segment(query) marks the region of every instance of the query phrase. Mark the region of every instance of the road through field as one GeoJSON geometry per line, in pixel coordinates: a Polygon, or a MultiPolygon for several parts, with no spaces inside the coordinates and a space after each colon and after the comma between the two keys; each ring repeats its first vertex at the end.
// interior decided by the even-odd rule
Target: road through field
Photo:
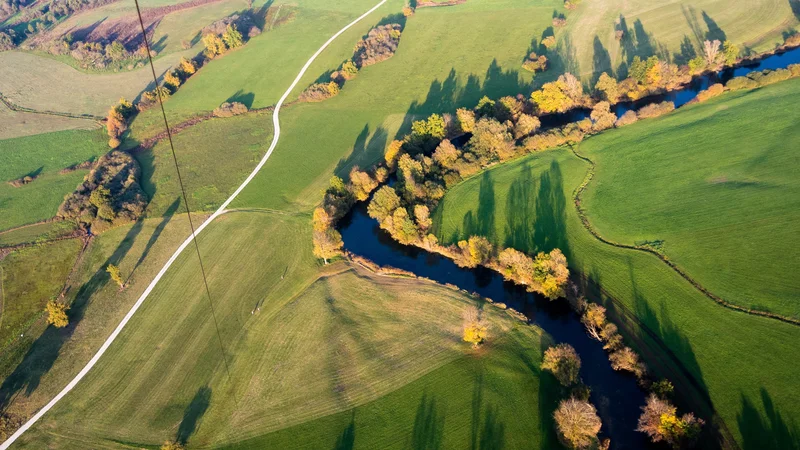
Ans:
{"type": "Polygon", "coordinates": [[[151,282],[116,328],[91,359],[75,377],[49,402],[23,425],[0,446],[0,450],[6,450],[23,434],[79,383],[84,376],[92,369],[121,332],[160,280],[182,252],[205,227],[226,210],[228,206],[252,180],[268,160],[276,147],[280,137],[280,130],[279,115],[282,104],[294,89],[307,70],[314,61],[336,38],[384,4],[388,0],[381,0],[379,3],[344,27],[328,39],[311,57],[302,68],[294,80],[276,104],[273,114],[274,133],[272,142],[266,153],[247,178],[225,202],[197,228],[194,234],[189,236],[177,249],[151,282]]]}

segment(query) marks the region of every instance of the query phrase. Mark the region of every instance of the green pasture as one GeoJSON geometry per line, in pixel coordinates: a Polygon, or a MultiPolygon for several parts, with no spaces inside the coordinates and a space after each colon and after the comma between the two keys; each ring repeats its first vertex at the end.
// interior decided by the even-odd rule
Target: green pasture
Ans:
{"type": "MultiPolygon", "coordinates": [[[[194,211],[209,211],[217,208],[238,186],[256,165],[266,151],[272,139],[272,122],[270,114],[250,114],[242,116],[222,119],[213,119],[200,123],[173,136],[173,142],[190,207],[194,211]]],[[[142,168],[142,186],[150,198],[148,214],[152,216],[174,212],[179,206],[181,211],[185,211],[172,154],[168,140],[162,140],[150,150],[137,152],[135,156],[142,168]]]]}
{"type": "MultiPolygon", "coordinates": [[[[604,300],[610,294],[624,307],[644,324],[631,335],[653,347],[660,340],[699,384],[700,395],[707,395],[729,431],[743,448],[788,448],[796,439],[795,424],[800,416],[793,376],[796,361],[799,357],[800,328],[771,319],[767,319],[725,309],[703,295],[656,257],[642,252],[615,248],[596,240],[582,225],[572,202],[572,194],[584,178],[590,166],[565,148],[532,155],[487,171],[457,186],[448,192],[434,214],[435,231],[442,242],[451,243],[474,234],[488,235],[495,243],[533,252],[559,247],[567,256],[571,269],[605,289],[604,300]]],[[[579,149],[593,145],[597,141],[632,132],[652,129],[680,118],[684,114],[710,114],[728,101],[731,108],[741,100],[737,97],[690,108],[667,117],[634,125],[620,131],[609,131],[606,136],[590,138],[579,149]]],[[[676,364],[663,352],[648,360],[659,374],[671,374],[676,364]]],[[[607,185],[606,174],[615,170],[605,165],[589,186],[607,185]]],[[[637,195],[629,191],[625,201],[645,201],[630,199],[637,195]]],[[[599,208],[595,206],[589,210],[591,220],[599,208]]],[[[640,161],[643,172],[650,161],[640,161]]],[[[671,182],[681,185],[677,175],[671,182]]]]}
{"type": "MultiPolygon", "coordinates": [[[[550,376],[538,378],[542,347],[547,341],[537,330],[486,304],[483,315],[490,321],[491,343],[477,352],[461,340],[462,313],[476,301],[455,291],[426,282],[382,277],[339,263],[323,269],[309,252],[311,232],[308,217],[255,211],[226,214],[198,238],[232,379],[228,377],[194,253],[184,253],[144,304],[122,335],[87,378],[24,438],[24,446],[101,446],[119,442],[155,445],[167,439],[187,440],[192,446],[255,445],[250,439],[281,430],[264,438],[278,446],[290,436],[312,444],[336,440],[342,418],[378,410],[389,416],[369,418],[371,432],[363,437],[365,448],[383,443],[414,439],[413,424],[420,408],[432,419],[425,438],[457,443],[470,442],[470,428],[481,437],[502,435],[507,441],[545,446],[554,442],[548,417],[559,394],[550,376]],[[330,436],[320,435],[320,429],[302,424],[317,420],[336,433],[330,436]],[[413,381],[401,401],[397,389],[413,381]],[[393,414],[398,418],[397,424],[384,421],[393,414]],[[525,412],[524,420],[516,420],[521,411],[525,412]]],[[[129,271],[133,260],[121,260],[123,274],[129,271]]],[[[143,286],[134,283],[129,289],[136,291],[143,286]]]]}
{"type": "Polygon", "coordinates": [[[0,140],[0,208],[3,212],[0,216],[0,230],[48,219],[54,216],[65,195],[73,191],[89,170],[84,169],[65,174],[59,174],[60,170],[70,166],[103,155],[108,149],[106,137],[102,130],[77,130],[63,131],[10,139],[0,140]],[[14,187],[7,183],[26,175],[38,175],[34,181],[20,187],[14,187]]]}
{"type": "Polygon", "coordinates": [[[70,221],[54,221],[34,224],[0,232],[0,246],[9,246],[17,244],[38,242],[66,235],[75,230],[76,224],[70,221]]]}
{"type": "Polygon", "coordinates": [[[647,122],[590,139],[578,148],[579,152],[597,163],[597,182],[591,184],[584,195],[584,206],[592,223],[602,235],[615,241],[630,244],[658,242],[665,254],[707,288],[728,301],[750,308],[769,311],[800,319],[800,279],[793,275],[800,270],[800,243],[796,238],[800,230],[800,161],[796,152],[800,144],[799,113],[796,106],[800,98],[800,80],[791,80],[780,84],[751,92],[731,94],[706,104],[688,108],[663,120],[647,122]]]}
{"type": "Polygon", "coordinates": [[[0,372],[4,377],[8,375],[13,367],[9,364],[21,355],[20,351],[24,347],[16,344],[21,341],[25,341],[25,334],[31,332],[35,333],[41,330],[44,315],[43,311],[47,301],[59,294],[82,246],[82,242],[78,238],[38,245],[14,251],[0,261],[0,356],[0,372]]]}

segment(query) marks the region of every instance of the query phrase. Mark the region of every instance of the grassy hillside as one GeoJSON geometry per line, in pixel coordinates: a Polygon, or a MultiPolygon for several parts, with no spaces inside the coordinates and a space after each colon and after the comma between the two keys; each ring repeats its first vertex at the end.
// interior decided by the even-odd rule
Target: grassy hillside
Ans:
{"type": "MultiPolygon", "coordinates": [[[[800,328],[773,320],[753,316],[725,309],[703,295],[656,257],[640,252],[615,248],[599,242],[583,227],[572,203],[573,190],[582,182],[589,166],[565,148],[530,156],[488,171],[457,186],[449,191],[435,213],[435,228],[441,241],[450,242],[476,233],[490,236],[494,242],[530,251],[548,250],[556,246],[565,251],[572,269],[599,284],[638,318],[648,329],[638,329],[637,338],[644,342],[653,341],[646,331],[665,343],[697,381],[702,395],[706,394],[732,434],[744,448],[790,448],[795,438],[791,427],[800,417],[792,375],[795,361],[799,358],[800,328]]],[[[705,104],[653,122],[659,123],[676,120],[683,114],[700,114],[696,110],[705,109],[709,114],[724,102],[705,104]]],[[[671,365],[669,357],[663,353],[651,362],[654,366],[671,365]]],[[[632,126],[630,130],[656,126],[643,122],[632,126]]],[[[600,184],[605,180],[599,172],[592,183],[600,184]]],[[[583,144],[588,146],[596,137],[583,144]]],[[[731,97],[732,104],[740,100],[731,97]]],[[[611,131],[609,135],[625,132],[611,131]]]]}
{"type": "Polygon", "coordinates": [[[584,195],[584,206],[592,223],[602,235],[615,241],[631,244],[649,241],[663,241],[662,251],[710,290],[725,299],[743,306],[800,318],[800,279],[792,275],[800,269],[800,262],[791,255],[800,255],[800,243],[795,238],[800,230],[800,181],[797,176],[800,164],[795,151],[800,144],[800,130],[796,125],[800,119],[796,106],[800,98],[800,80],[791,80],[779,85],[744,94],[730,95],[706,105],[689,108],[664,120],[647,122],[588,140],[577,150],[597,163],[597,181],[591,184],[584,195]]]}
{"type": "MultiPolygon", "coordinates": [[[[445,423],[444,439],[465,442],[471,434],[462,427],[482,425],[489,433],[506,432],[509,439],[552,443],[548,417],[556,391],[549,384],[541,401],[538,376],[543,340],[537,330],[488,305],[485,310],[494,342],[477,353],[460,340],[462,312],[475,301],[460,293],[425,282],[378,277],[340,263],[321,269],[308,251],[310,232],[308,217],[257,212],[227,214],[199,238],[220,331],[233,378],[227,376],[194,253],[185,252],[96,369],[24,439],[27,446],[94,446],[117,441],[152,445],[176,437],[197,446],[231,443],[318,419],[337,432],[329,437],[332,443],[340,431],[335,413],[391,409],[406,421],[375,431],[373,448],[383,439],[411,438],[411,426],[424,392],[426,413],[445,423]],[[386,395],[412,380],[419,380],[405,392],[412,396],[400,402],[386,395]],[[525,410],[525,420],[502,423],[525,410]],[[474,407],[466,414],[461,408],[470,403],[474,407]],[[465,386],[453,385],[454,379],[464,380],[465,386]]],[[[319,429],[303,426],[303,434],[292,433],[296,439],[320,442],[319,429]]],[[[385,426],[379,415],[370,419],[375,426],[385,426]]],[[[278,443],[289,435],[272,436],[278,443]]],[[[123,262],[123,273],[131,269],[123,262]]]]}
{"type": "Polygon", "coordinates": [[[0,140],[56,131],[74,129],[88,129],[97,128],[98,126],[94,121],[88,120],[46,115],[15,112],[7,108],[4,104],[0,104],[0,140]]]}
{"type": "MultiPolygon", "coordinates": [[[[173,136],[173,142],[190,207],[194,211],[207,211],[215,209],[234,191],[265,153],[272,139],[272,122],[270,114],[248,114],[248,115],[222,119],[214,119],[201,123],[173,136]]],[[[147,151],[137,152],[135,156],[142,168],[142,185],[150,200],[147,213],[152,216],[168,214],[178,209],[185,212],[182,198],[178,203],[181,193],[168,140],[163,140],[147,151]]]]}
{"type": "Polygon", "coordinates": [[[624,74],[627,65],[635,55],[645,57],[655,54],[681,64],[686,64],[688,60],[702,52],[704,40],[729,40],[738,45],[745,53],[767,51],[782,43],[785,35],[798,27],[798,16],[793,11],[792,3],[784,0],[761,0],[746,2],[722,2],[715,0],[694,0],[690,1],[668,0],[639,0],[632,2],[613,0],[583,1],[573,15],[569,17],[564,33],[570,40],[574,64],[572,70],[588,79],[593,72],[604,71],[624,74]],[[617,40],[614,33],[621,29],[625,34],[622,40],[617,40]]]}
{"type": "Polygon", "coordinates": [[[82,246],[82,242],[78,238],[50,243],[15,251],[0,261],[0,355],[0,371],[5,377],[10,371],[9,362],[20,355],[17,351],[22,347],[15,344],[20,336],[28,333],[30,327],[34,327],[33,333],[40,332],[42,323],[34,324],[37,319],[44,316],[43,311],[47,301],[59,294],[82,246]]]}
{"type": "Polygon", "coordinates": [[[65,174],[59,174],[60,170],[75,164],[100,156],[108,151],[107,136],[100,130],[70,130],[4,140],[0,140],[0,207],[4,211],[0,216],[0,230],[22,225],[50,218],[54,216],[64,196],[74,190],[88,170],[78,170],[65,174]],[[7,182],[27,175],[38,176],[33,182],[19,187],[10,186],[7,182]]]}

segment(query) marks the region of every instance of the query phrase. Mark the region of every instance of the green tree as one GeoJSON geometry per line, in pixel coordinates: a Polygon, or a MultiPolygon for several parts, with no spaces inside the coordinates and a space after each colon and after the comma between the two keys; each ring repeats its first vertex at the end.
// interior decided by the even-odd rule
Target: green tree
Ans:
{"type": "Polygon", "coordinates": [[[604,72],[600,76],[594,88],[601,94],[602,98],[610,103],[616,103],[619,97],[618,81],[604,72]]]}
{"type": "Polygon", "coordinates": [[[569,109],[573,106],[573,101],[565,92],[565,86],[563,82],[555,81],[556,82],[545,83],[540,90],[534,91],[531,96],[531,99],[541,111],[546,113],[559,112],[563,112],[569,109]]]}
{"type": "Polygon", "coordinates": [[[228,48],[232,49],[239,47],[243,45],[243,40],[242,35],[237,29],[236,24],[229,24],[226,29],[226,32],[222,35],[222,39],[228,48]]]}
{"type": "Polygon", "coordinates": [[[734,64],[738,58],[740,51],[739,47],[730,41],[726,40],[723,45],[724,64],[729,66],[734,64]]]}
{"type": "Polygon", "coordinates": [[[68,326],[68,318],[66,312],[70,307],[65,304],[51,299],[46,305],[45,310],[48,314],[47,319],[47,323],[52,325],[58,328],[62,328],[68,326]]]}
{"type": "Polygon", "coordinates": [[[634,57],[629,66],[629,76],[634,79],[641,84],[645,84],[646,80],[648,66],[647,68],[647,62],[643,61],[638,55],[634,57]]]}
{"type": "Polygon", "coordinates": [[[382,223],[386,218],[391,216],[400,205],[400,199],[393,188],[387,186],[383,186],[374,194],[373,198],[368,207],[368,212],[369,216],[375,219],[382,223]]]}

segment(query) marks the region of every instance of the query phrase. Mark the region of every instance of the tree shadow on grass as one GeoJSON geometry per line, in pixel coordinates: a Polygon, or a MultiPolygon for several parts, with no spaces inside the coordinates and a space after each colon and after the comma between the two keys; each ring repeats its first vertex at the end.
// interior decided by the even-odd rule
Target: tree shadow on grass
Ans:
{"type": "Polygon", "coordinates": [[[353,412],[350,421],[348,425],[342,432],[334,446],[334,450],[351,450],[354,448],[355,438],[355,426],[354,422],[355,412],[353,412]]]}
{"type": "Polygon", "coordinates": [[[411,439],[411,448],[415,450],[436,450],[442,448],[442,442],[445,417],[444,412],[439,410],[437,403],[435,398],[428,398],[427,394],[423,394],[416,413],[411,439]]]}
{"type": "Polygon", "coordinates": [[[487,171],[482,172],[479,190],[479,201],[477,211],[474,216],[471,210],[465,214],[462,223],[461,239],[466,239],[475,235],[487,237],[492,242],[496,234],[495,229],[495,199],[494,184],[491,171],[487,171]]]}
{"type": "Polygon", "coordinates": [[[796,19],[800,20],[800,0],[789,0],[789,4],[792,11],[796,19]]]}
{"type": "Polygon", "coordinates": [[[724,43],[727,39],[727,35],[719,26],[706,12],[707,11],[702,11],[702,17],[708,29],[705,35],[705,39],[710,41],[717,40],[724,43]]]}
{"type": "Polygon", "coordinates": [[[153,246],[158,238],[164,230],[180,206],[180,197],[177,197],[168,208],[162,218],[162,220],[156,227],[153,233],[150,237],[143,252],[140,256],[124,283],[127,284],[135,272],[148,255],[153,246]]]}
{"type": "Polygon", "coordinates": [[[119,265],[120,261],[127,255],[143,227],[143,220],[139,220],[134,224],[109,258],[102,264],[88,281],[81,286],[67,312],[69,323],[67,327],[59,329],[53,326],[48,326],[39,338],[35,340],[21,361],[12,372],[0,385],[0,410],[4,410],[20,391],[25,390],[25,395],[30,396],[38,387],[43,376],[47,374],[54,364],[66,342],[72,337],[76,328],[83,318],[89,301],[94,294],[104,288],[109,280],[109,275],[106,271],[106,267],[110,264],[119,265]]]}
{"type": "Polygon", "coordinates": [[[225,101],[227,102],[236,102],[244,104],[249,109],[251,108],[254,101],[255,95],[253,92],[245,92],[241,89],[240,89],[225,101]]]}
{"type": "Polygon", "coordinates": [[[737,416],[738,426],[743,439],[742,450],[800,450],[800,434],[797,427],[794,423],[788,423],[779,410],[775,408],[770,394],[762,387],[760,391],[761,403],[761,409],[749,398],[741,393],[742,410],[737,416]]]}
{"type": "Polygon", "coordinates": [[[593,75],[590,84],[590,88],[595,86],[601,73],[608,72],[610,76],[614,77],[615,75],[612,65],[611,58],[609,53],[600,40],[598,36],[595,36],[593,43],[593,75]]]}
{"type": "Polygon", "coordinates": [[[377,128],[371,134],[369,124],[365,124],[358,136],[357,136],[350,153],[339,161],[334,170],[334,174],[346,180],[348,179],[349,172],[354,166],[366,167],[375,161],[376,157],[382,154],[388,142],[388,132],[381,126],[377,128]]]}
{"type": "Polygon", "coordinates": [[[177,431],[176,440],[180,443],[185,445],[190,437],[195,433],[199,421],[204,415],[209,407],[212,391],[208,386],[203,386],[197,392],[185,410],[182,420],[177,431]]]}

